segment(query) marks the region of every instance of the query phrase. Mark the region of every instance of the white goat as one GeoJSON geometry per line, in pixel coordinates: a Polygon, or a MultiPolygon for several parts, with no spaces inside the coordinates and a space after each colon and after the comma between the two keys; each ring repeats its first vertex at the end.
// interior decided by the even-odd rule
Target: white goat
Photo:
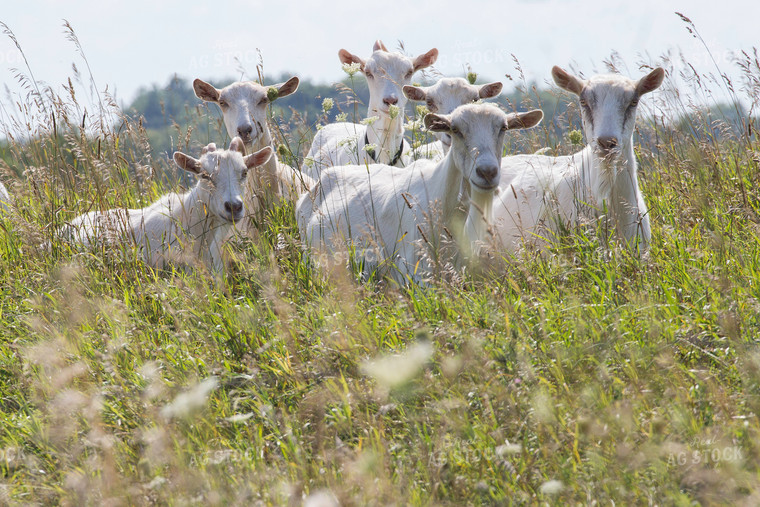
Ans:
{"type": "Polygon", "coordinates": [[[339,58],[344,65],[357,64],[366,77],[369,90],[368,116],[377,118],[369,125],[341,122],[327,125],[318,131],[309,150],[305,164],[307,173],[316,180],[325,167],[349,164],[370,164],[375,163],[402,166],[409,162],[409,145],[404,139],[404,111],[407,100],[402,91],[402,87],[409,83],[414,73],[431,65],[437,60],[439,50],[433,49],[413,59],[396,52],[390,53],[379,39],[373,47],[373,53],[366,61],[344,49],[339,50],[339,58]]]}
{"type": "MultiPolygon", "coordinates": [[[[255,82],[237,82],[220,89],[199,79],[194,80],[193,85],[196,96],[204,101],[216,103],[222,111],[224,123],[230,138],[239,137],[254,152],[268,146],[272,147],[272,136],[267,122],[266,107],[278,97],[284,97],[295,92],[299,85],[299,79],[294,76],[284,83],[268,86],[263,86],[255,82]]],[[[312,180],[281,161],[274,154],[263,167],[261,173],[251,175],[247,181],[247,195],[246,210],[250,214],[258,209],[262,197],[266,188],[271,189],[275,195],[288,198],[293,202],[313,184],[312,180]]]]}
{"type": "Polygon", "coordinates": [[[221,249],[234,231],[235,224],[244,217],[243,187],[248,170],[266,163],[272,155],[272,149],[268,146],[246,157],[243,141],[235,137],[227,150],[216,150],[213,144],[207,146],[199,160],[175,151],[173,158],[177,166],[200,177],[196,185],[184,194],[172,193],[163,196],[150,206],[140,209],[115,209],[89,212],[74,219],[65,229],[64,237],[83,246],[133,244],[139,249],[146,263],[151,266],[161,268],[169,262],[181,262],[194,256],[203,260],[213,273],[222,274],[224,267],[221,249]]]}
{"type": "Polygon", "coordinates": [[[8,210],[11,201],[10,196],[6,188],[2,182],[0,182],[0,210],[8,210]]]}
{"type": "Polygon", "coordinates": [[[552,238],[546,237],[587,219],[603,217],[605,227],[614,228],[618,237],[643,253],[647,250],[651,239],[650,223],[646,205],[638,185],[637,167],[632,138],[635,123],[637,106],[641,96],[659,87],[664,77],[664,71],[659,67],[637,82],[619,75],[603,75],[582,80],[555,66],[551,72],[558,86],[579,96],[583,128],[588,144],[583,150],[570,156],[556,157],[525,155],[506,157],[502,160],[503,178],[495,209],[495,228],[502,244],[512,251],[524,244],[543,244],[552,238]]]}
{"type": "MultiPolygon", "coordinates": [[[[497,96],[502,91],[502,83],[497,82],[480,85],[473,85],[463,78],[443,78],[431,86],[423,87],[409,85],[403,86],[403,93],[410,100],[425,103],[429,112],[440,114],[448,114],[454,111],[458,106],[497,96]]],[[[444,157],[451,144],[451,136],[446,133],[435,133],[437,140],[414,149],[413,158],[427,158],[438,160],[444,157]]]]}
{"type": "Polygon", "coordinates": [[[401,284],[429,273],[430,266],[424,253],[426,243],[435,247],[446,234],[451,234],[467,254],[475,242],[482,241],[490,225],[493,195],[499,183],[501,158],[505,133],[509,129],[530,127],[538,123],[544,115],[540,110],[508,115],[492,105],[469,104],[459,107],[449,115],[427,114],[423,122],[430,131],[449,133],[452,137],[451,149],[441,161],[417,160],[404,169],[379,164],[338,166],[326,170],[312,193],[302,196],[296,211],[302,238],[315,250],[334,253],[342,245],[356,248],[357,256],[363,258],[365,276],[374,268],[396,266],[390,273],[401,284]],[[469,181],[473,191],[466,219],[460,212],[458,193],[463,177],[469,181]]]}

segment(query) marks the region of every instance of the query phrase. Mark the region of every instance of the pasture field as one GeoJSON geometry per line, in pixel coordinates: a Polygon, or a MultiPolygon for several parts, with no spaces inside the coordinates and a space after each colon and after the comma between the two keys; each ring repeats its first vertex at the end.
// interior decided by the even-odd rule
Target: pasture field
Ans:
{"type": "MultiPolygon", "coordinates": [[[[642,188],[650,209],[654,243],[644,259],[603,238],[593,223],[563,235],[547,253],[493,254],[480,265],[459,272],[444,264],[428,287],[400,287],[381,279],[362,284],[341,265],[317,267],[302,251],[292,205],[281,202],[255,217],[259,237],[236,240],[233,267],[220,284],[201,268],[154,271],[138,260],[130,249],[78,252],[57,239],[57,228],[81,212],[118,206],[141,207],[179,184],[168,159],[152,158],[141,124],[121,115],[105,94],[95,95],[99,111],[86,110],[73,90],[59,95],[21,74],[30,92],[19,121],[2,125],[0,176],[15,197],[15,208],[0,218],[0,503],[5,504],[403,505],[604,504],[760,504],[760,143],[755,109],[760,101],[760,66],[756,52],[739,59],[742,83],[691,73],[686,61],[657,61],[684,87],[665,86],[643,100],[636,136],[642,188]],[[720,90],[734,103],[708,111],[700,105],[720,90]]],[[[578,150],[578,107],[571,105],[565,118],[548,112],[543,127],[521,134],[510,150],[568,153],[578,150]]],[[[176,129],[176,148],[196,156],[201,142],[223,142],[223,127],[198,105],[198,126],[176,129]]],[[[279,124],[280,155],[297,162],[309,144],[301,135],[314,126],[279,124]]],[[[652,68],[635,65],[623,72],[636,79],[652,68]]],[[[527,86],[522,110],[535,105],[527,86]]]]}

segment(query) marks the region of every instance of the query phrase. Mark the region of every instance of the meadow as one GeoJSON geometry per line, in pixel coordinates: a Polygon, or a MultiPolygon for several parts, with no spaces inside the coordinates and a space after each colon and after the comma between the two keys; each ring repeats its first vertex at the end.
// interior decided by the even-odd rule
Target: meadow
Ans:
{"type": "MultiPolygon", "coordinates": [[[[714,74],[699,74],[679,58],[623,64],[612,57],[599,68],[638,77],[657,65],[667,69],[666,86],[643,99],[636,137],[642,189],[650,209],[653,243],[643,258],[599,233],[594,223],[566,232],[547,252],[493,253],[483,264],[459,270],[444,265],[427,286],[399,286],[384,278],[360,284],[355,265],[318,266],[303,252],[291,203],[275,203],[255,218],[259,236],[235,240],[233,266],[220,285],[202,266],[152,270],[131,249],[75,251],[56,236],[61,226],[85,210],[143,206],[189,181],[165,159],[153,155],[141,122],[123,113],[84,66],[71,79],[94,91],[96,110],[86,109],[71,80],[62,94],[38,84],[29,66],[15,76],[29,93],[0,127],[0,175],[16,202],[0,219],[0,504],[102,504],[311,505],[702,504],[760,504],[760,146],[756,109],[760,102],[760,61],[754,49],[732,63],[742,76],[733,82],[716,67],[714,74]],[[718,93],[730,101],[715,104],[718,93]]],[[[547,110],[544,125],[518,135],[507,151],[528,153],[547,146],[552,154],[573,153],[580,143],[578,107],[567,94],[559,94],[570,106],[559,116],[547,110]]],[[[197,102],[190,127],[176,126],[175,149],[197,154],[202,143],[229,141],[215,111],[197,102]]],[[[280,155],[297,165],[320,118],[285,121],[273,114],[280,155]]],[[[516,78],[524,97],[519,110],[537,107],[535,89],[516,78]]],[[[68,36],[87,63],[72,29],[68,36]]]]}

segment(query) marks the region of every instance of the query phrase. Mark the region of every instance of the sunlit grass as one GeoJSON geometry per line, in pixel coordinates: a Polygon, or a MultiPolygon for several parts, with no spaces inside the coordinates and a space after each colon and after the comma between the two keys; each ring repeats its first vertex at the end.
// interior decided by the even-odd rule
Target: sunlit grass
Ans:
{"type": "MultiPolygon", "coordinates": [[[[1,176],[15,198],[15,208],[0,219],[0,502],[15,504],[183,503],[297,505],[310,497],[351,505],[446,505],[532,503],[672,504],[757,502],[760,429],[760,242],[756,118],[743,118],[752,128],[716,130],[697,116],[679,116],[698,107],[692,94],[661,94],[638,130],[642,187],[652,214],[653,244],[645,259],[599,237],[593,227],[570,232],[545,254],[496,255],[486,267],[433,279],[429,286],[401,287],[380,278],[361,285],[347,266],[319,266],[302,251],[291,204],[282,203],[256,216],[257,238],[240,238],[232,248],[233,264],[221,285],[203,270],[179,266],[158,272],[144,265],[131,250],[75,252],[56,237],[60,226],[84,210],[144,205],[176,186],[168,161],[147,157],[145,132],[103,97],[104,118],[86,120],[75,93],[62,97],[42,89],[29,97],[29,128],[5,124],[1,176]]],[[[548,129],[525,135],[516,146],[526,151],[554,145],[561,154],[577,150],[566,131],[558,138],[548,129]]],[[[278,142],[297,160],[304,124],[280,130],[278,142]]],[[[735,88],[744,104],[758,106],[756,88],[735,88]]],[[[758,82],[760,72],[748,59],[743,68],[748,82],[758,82]]],[[[578,128],[577,111],[570,110],[566,128],[578,128]]]]}

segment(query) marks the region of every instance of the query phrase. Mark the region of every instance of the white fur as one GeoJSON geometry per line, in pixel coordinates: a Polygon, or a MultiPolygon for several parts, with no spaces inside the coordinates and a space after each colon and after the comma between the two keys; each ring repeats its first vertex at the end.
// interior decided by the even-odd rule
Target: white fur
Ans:
{"type": "Polygon", "coordinates": [[[217,150],[210,144],[198,160],[178,152],[174,154],[175,163],[182,168],[201,176],[195,186],[185,193],[170,193],[143,209],[113,209],[101,212],[95,211],[78,216],[65,229],[63,235],[68,240],[86,247],[95,245],[114,246],[129,244],[136,246],[147,264],[160,268],[171,262],[185,263],[200,258],[213,273],[222,273],[224,266],[221,249],[232,234],[236,225],[244,216],[243,188],[248,169],[266,162],[272,154],[269,146],[244,158],[243,142],[235,137],[228,150],[217,150]]]}
{"type": "MultiPolygon", "coordinates": [[[[429,112],[440,114],[449,114],[461,105],[476,102],[480,100],[497,96],[502,91],[502,84],[498,82],[481,85],[473,85],[463,78],[443,78],[431,86],[421,87],[408,85],[403,88],[404,95],[411,101],[424,102],[429,112]]],[[[446,155],[451,143],[451,136],[446,133],[436,133],[435,137],[439,140],[422,145],[414,149],[412,155],[412,159],[425,158],[440,160],[446,155]]]]}
{"type": "Polygon", "coordinates": [[[247,198],[246,209],[250,215],[260,207],[260,198],[267,187],[277,196],[282,196],[294,202],[304,192],[313,185],[312,179],[278,160],[272,144],[272,137],[267,121],[266,107],[271,103],[267,92],[272,88],[277,89],[277,97],[284,97],[296,91],[299,84],[298,77],[293,77],[284,83],[268,86],[263,86],[255,82],[235,82],[220,90],[197,78],[193,84],[196,95],[203,100],[217,104],[222,111],[224,123],[230,138],[239,137],[245,142],[246,147],[253,151],[258,151],[269,145],[275,153],[263,167],[260,174],[251,174],[246,183],[248,187],[245,193],[247,198]]]}
{"type": "Polygon", "coordinates": [[[494,211],[495,227],[502,244],[513,251],[525,244],[543,245],[562,229],[589,219],[604,217],[604,229],[614,228],[618,237],[643,253],[647,250],[651,239],[650,223],[647,208],[637,180],[637,167],[632,138],[636,115],[636,107],[640,96],[657,88],[662,82],[664,71],[657,69],[637,82],[619,75],[604,75],[581,81],[556,66],[552,71],[556,84],[580,96],[584,134],[589,144],[581,151],[571,156],[555,157],[528,155],[505,157],[502,161],[503,180],[494,211]]]}
{"type": "Polygon", "coordinates": [[[343,64],[357,63],[367,79],[369,91],[368,117],[378,118],[370,125],[347,123],[336,123],[325,126],[316,133],[304,165],[307,173],[316,180],[324,168],[338,165],[355,164],[363,165],[375,163],[390,164],[400,150],[402,155],[395,165],[401,167],[410,161],[408,153],[411,146],[404,140],[404,111],[407,100],[402,91],[403,86],[409,84],[414,73],[433,64],[437,60],[438,53],[437,49],[433,49],[424,54],[412,59],[397,52],[389,52],[379,39],[374,46],[372,55],[365,61],[343,49],[338,53],[343,64]],[[365,137],[374,148],[375,155],[374,160],[365,149],[365,137]],[[391,119],[390,106],[398,107],[398,114],[391,119]]]}
{"type": "Polygon", "coordinates": [[[313,249],[334,255],[345,250],[346,245],[355,246],[357,254],[365,263],[365,275],[377,267],[390,270],[391,275],[402,284],[428,274],[431,270],[424,250],[435,256],[442,239],[450,233],[468,255],[477,242],[484,240],[491,223],[491,202],[499,181],[499,170],[505,132],[531,114],[540,121],[541,112],[508,115],[492,105],[463,105],[449,115],[428,114],[424,122],[430,131],[452,133],[452,148],[441,161],[419,160],[404,169],[377,164],[336,166],[323,172],[320,182],[312,193],[302,196],[296,211],[302,238],[313,249]],[[466,178],[475,190],[467,214],[459,213],[459,188],[462,178],[466,178]]]}
{"type": "Polygon", "coordinates": [[[10,196],[6,188],[2,182],[0,182],[0,210],[8,210],[11,201],[10,196]]]}

